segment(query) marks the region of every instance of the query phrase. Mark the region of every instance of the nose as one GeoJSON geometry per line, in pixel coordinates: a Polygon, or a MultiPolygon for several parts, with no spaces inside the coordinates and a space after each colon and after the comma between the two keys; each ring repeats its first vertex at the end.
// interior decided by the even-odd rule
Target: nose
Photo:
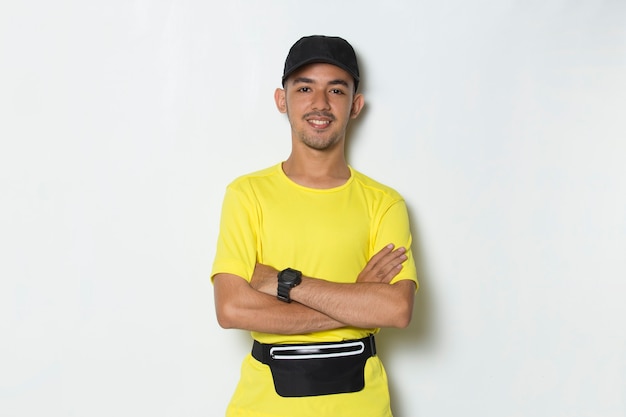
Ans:
{"type": "Polygon", "coordinates": [[[312,109],[320,111],[323,110],[329,110],[330,106],[326,91],[322,90],[319,90],[313,93],[312,100],[312,109]]]}

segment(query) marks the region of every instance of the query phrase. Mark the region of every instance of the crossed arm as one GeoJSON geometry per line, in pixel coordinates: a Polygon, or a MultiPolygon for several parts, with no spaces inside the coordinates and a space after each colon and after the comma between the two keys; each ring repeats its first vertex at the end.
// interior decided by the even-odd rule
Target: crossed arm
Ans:
{"type": "Polygon", "coordinates": [[[415,288],[415,283],[409,280],[402,280],[390,285],[391,280],[402,270],[402,262],[406,261],[405,249],[388,245],[371,258],[355,282],[350,284],[329,282],[319,278],[303,276],[301,284],[291,290],[292,303],[285,303],[276,299],[277,277],[277,270],[267,265],[257,264],[250,283],[238,276],[224,273],[216,274],[214,278],[214,292],[217,317],[219,324],[225,328],[236,328],[259,332],[281,334],[301,334],[350,326],[362,328],[391,327],[405,327],[409,324],[412,313],[415,288]]]}

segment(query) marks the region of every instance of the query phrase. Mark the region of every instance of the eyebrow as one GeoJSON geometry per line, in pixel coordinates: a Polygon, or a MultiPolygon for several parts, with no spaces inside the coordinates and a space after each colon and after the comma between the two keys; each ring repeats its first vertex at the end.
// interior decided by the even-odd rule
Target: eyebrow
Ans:
{"type": "MultiPolygon", "coordinates": [[[[292,81],[292,85],[294,85],[298,83],[310,84],[314,84],[315,82],[314,80],[306,77],[297,77],[292,81]]],[[[348,82],[342,79],[336,79],[329,82],[328,81],[328,85],[340,85],[345,86],[347,89],[349,86],[348,82]]]]}

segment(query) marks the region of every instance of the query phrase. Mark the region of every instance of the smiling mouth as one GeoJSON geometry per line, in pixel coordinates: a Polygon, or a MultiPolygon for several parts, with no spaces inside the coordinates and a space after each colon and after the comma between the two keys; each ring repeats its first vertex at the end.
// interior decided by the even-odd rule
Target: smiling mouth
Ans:
{"type": "Polygon", "coordinates": [[[309,119],[308,119],[307,122],[313,126],[314,127],[319,129],[323,129],[329,126],[331,122],[330,120],[309,119]]]}
{"type": "Polygon", "coordinates": [[[310,125],[316,129],[322,130],[327,128],[335,119],[331,113],[312,112],[305,115],[304,118],[310,125]]]}

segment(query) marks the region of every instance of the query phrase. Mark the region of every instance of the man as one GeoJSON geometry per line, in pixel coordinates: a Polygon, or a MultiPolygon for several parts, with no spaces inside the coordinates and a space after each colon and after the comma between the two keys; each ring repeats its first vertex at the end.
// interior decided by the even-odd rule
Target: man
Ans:
{"type": "Polygon", "coordinates": [[[363,96],[357,92],[360,77],[356,56],[350,44],[339,37],[311,36],[302,38],[291,47],[285,63],[282,89],[276,89],[275,100],[279,111],[287,114],[291,127],[292,152],[285,161],[267,169],[240,177],[229,185],[224,198],[217,252],[212,271],[217,319],[222,327],[250,330],[254,341],[251,354],[244,359],[240,381],[228,407],[227,416],[292,417],[391,417],[386,374],[376,352],[373,335],[382,327],[406,327],[410,322],[417,283],[414,263],[410,248],[411,236],[405,203],[396,191],[365,176],[347,164],[344,151],[348,122],[358,116],[364,104],[363,96]]]}

